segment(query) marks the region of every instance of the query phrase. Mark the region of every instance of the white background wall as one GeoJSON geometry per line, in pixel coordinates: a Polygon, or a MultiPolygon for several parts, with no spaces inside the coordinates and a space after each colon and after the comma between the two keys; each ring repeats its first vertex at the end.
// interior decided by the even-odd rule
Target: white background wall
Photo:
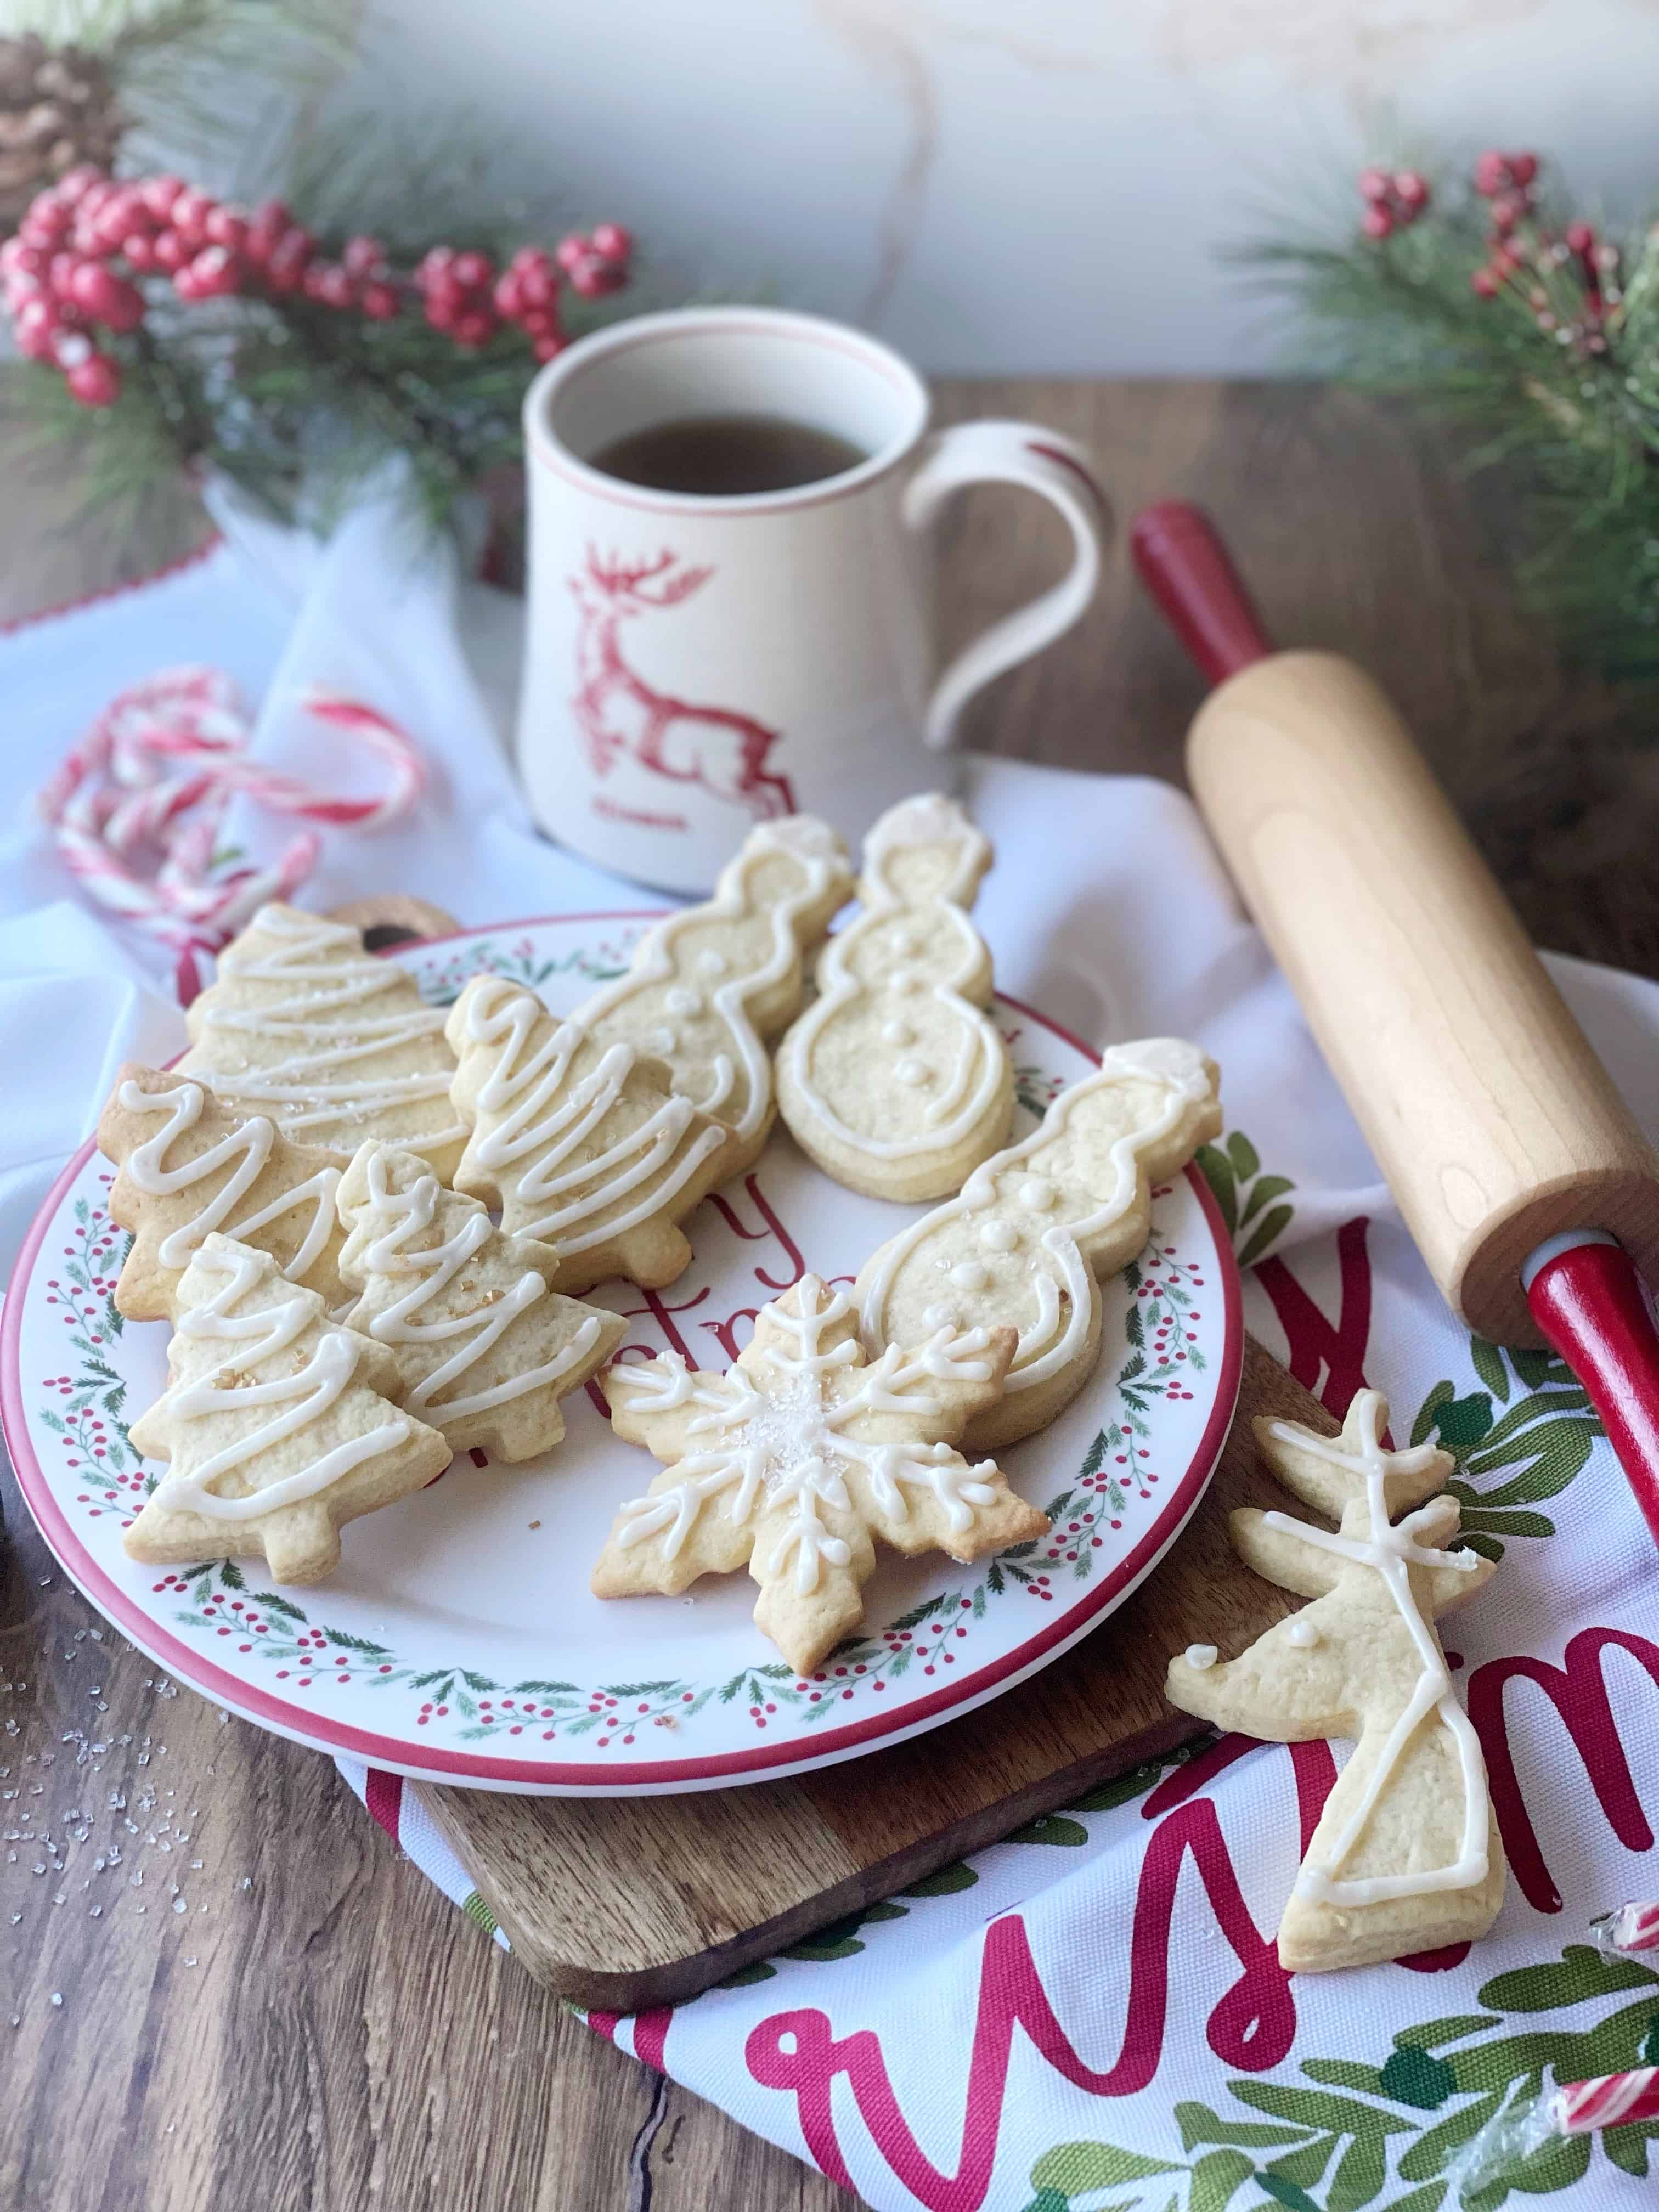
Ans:
{"type": "Polygon", "coordinates": [[[1572,184],[1620,214],[1659,205],[1659,0],[380,0],[356,89],[421,105],[468,105],[568,189],[572,215],[624,220],[684,278],[724,296],[765,295],[873,326],[935,371],[1235,372],[1284,360],[1284,337],[1260,301],[1218,264],[1218,250],[1304,212],[1348,209],[1351,172],[1374,150],[1528,144],[1559,155],[1572,184]]]}

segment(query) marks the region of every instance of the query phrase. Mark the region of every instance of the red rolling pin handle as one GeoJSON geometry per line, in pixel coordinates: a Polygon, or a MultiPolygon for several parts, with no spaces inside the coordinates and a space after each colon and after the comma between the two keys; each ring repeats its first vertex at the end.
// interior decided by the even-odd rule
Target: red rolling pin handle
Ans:
{"type": "Polygon", "coordinates": [[[1171,500],[1150,506],[1137,516],[1131,530],[1131,550],[1140,578],[1194,661],[1213,686],[1269,654],[1273,649],[1251,600],[1213,524],[1201,508],[1171,500]]]}
{"type": "Polygon", "coordinates": [[[1659,1338],[1633,1261],[1616,1240],[1602,1231],[1578,1231],[1550,1240],[1528,1260],[1523,1275],[1529,1309],[1541,1332],[1582,1382],[1608,1436],[1655,1540],[1659,1542],[1659,1338]]]}

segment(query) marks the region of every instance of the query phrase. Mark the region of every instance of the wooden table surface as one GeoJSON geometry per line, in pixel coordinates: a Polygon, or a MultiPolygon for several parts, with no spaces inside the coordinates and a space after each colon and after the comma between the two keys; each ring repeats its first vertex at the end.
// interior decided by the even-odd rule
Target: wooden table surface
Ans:
{"type": "MultiPolygon", "coordinates": [[[[846,2194],[588,2033],[393,1852],[323,1757],[264,1735],[157,1676],[64,1582],[34,1533],[7,1471],[1,1491],[9,1543],[0,1550],[0,1905],[1,2203],[28,2212],[830,2212],[846,2194]]],[[[1540,629],[1517,609],[1503,564],[1508,516],[1498,489],[1461,483],[1448,450],[1404,411],[1298,385],[1018,381],[945,384],[941,414],[1029,416],[1087,441],[1123,520],[1152,497],[1181,494],[1208,503],[1230,535],[1271,629],[1285,641],[1339,647],[1372,667],[1400,702],[1543,943],[1655,971],[1659,966],[1659,911],[1640,880],[1659,817],[1659,767],[1594,683],[1563,680],[1540,629]]],[[[1180,779],[1180,744],[1200,688],[1133,585],[1120,540],[1095,609],[1063,645],[997,684],[969,714],[970,741],[1020,757],[1180,779]]],[[[202,538],[204,520],[185,492],[156,500],[137,544],[63,525],[64,495],[50,479],[8,467],[0,520],[0,622],[33,613],[149,569],[202,538]]],[[[954,520],[947,551],[947,626],[954,637],[1030,592],[1062,560],[1058,526],[1036,501],[979,492],[954,520]]],[[[17,433],[0,421],[0,465],[18,451],[17,433]]]]}

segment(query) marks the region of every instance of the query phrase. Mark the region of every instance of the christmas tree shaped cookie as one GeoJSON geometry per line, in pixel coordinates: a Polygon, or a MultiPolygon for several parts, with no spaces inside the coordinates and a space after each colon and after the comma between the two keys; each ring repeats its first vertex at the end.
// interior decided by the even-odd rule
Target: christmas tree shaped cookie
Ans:
{"type": "Polygon", "coordinates": [[[1255,1434],[1280,1481],[1307,1504],[1340,1522],[1335,1533],[1275,1511],[1236,1510],[1230,1522],[1235,1548],[1256,1573],[1315,1601],[1267,1632],[1236,1660],[1218,1665],[1213,1646],[1195,1646],[1170,1665],[1166,1692],[1173,1704],[1220,1727],[1278,1741],[1357,1737],[1357,1747],[1326,1802],[1278,1933],[1281,1964],[1303,1972],[1372,1963],[1478,1937],[1492,1924],[1504,1896],[1504,1863],[1479,1740],[1456,1698],[1433,1620],[1485,1584],[1493,1564],[1467,1549],[1447,1550],[1460,1528],[1457,1500],[1436,1492],[1454,1471],[1451,1455],[1428,1444],[1395,1452],[1381,1443],[1389,1409],[1378,1392],[1361,1389],[1352,1401],[1341,1436],[1331,1439],[1295,1423],[1259,1418],[1255,1434]]]}
{"type": "Polygon", "coordinates": [[[368,1138],[380,1138],[420,1152],[447,1182],[466,1135],[448,1101],[453,1060],[443,1040],[443,1011],[425,1006],[413,978],[395,963],[366,952],[360,931],[279,903],[260,907],[246,929],[218,956],[216,979],[191,1005],[186,1018],[191,1045],[179,1068],[207,1082],[237,1113],[270,1115],[292,1138],[335,1152],[341,1165],[368,1138]]]}
{"type": "Polygon", "coordinates": [[[607,1383],[617,1433],[648,1448],[665,1465],[647,1494],[623,1504],[592,1579],[604,1598],[652,1591],[676,1594],[704,1574],[748,1566],[762,1589],[754,1619],[797,1670],[810,1670],[859,1620],[876,1536],[906,1553],[939,1549],[963,1562],[1048,1530],[1047,1518],[1013,1493],[994,1462],[970,1463],[951,1447],[971,1417],[995,1398],[1015,1344],[1012,1329],[937,1330],[912,1349],[865,1364],[850,1301],[810,1274],[757,1316],[752,1340],[725,1376],[695,1372],[675,1353],[612,1369],[607,1383]]]}
{"type": "Polygon", "coordinates": [[[99,1148],[119,1170],[109,1195],[110,1217],[135,1237],[114,1293],[118,1311],[133,1321],[170,1318],[176,1313],[178,1285],[204,1237],[215,1231],[271,1254],[288,1279],[316,1291],[331,1310],[346,1298],[337,1269],[342,1237],[334,1206],[339,1172],[330,1154],[292,1143],[264,1115],[239,1116],[200,1083],[133,1063],[122,1067],[97,1127],[99,1148]]]}
{"type": "Polygon", "coordinates": [[[793,1020],[804,998],[803,951],[820,939],[830,918],[852,894],[852,878],[842,842],[827,824],[810,816],[793,816],[756,827],[719,878],[714,900],[680,911],[653,925],[636,949],[629,973],[579,1007],[575,1018],[601,1045],[619,1042],[666,1064],[673,1089],[732,1133],[720,1168],[722,1181],[745,1171],[763,1151],[775,1114],[771,1060],[764,1042],[793,1020]]]}
{"type": "Polygon", "coordinates": [[[989,842],[952,799],[931,793],[902,802],[880,817],[865,840],[860,916],[832,939],[817,963],[818,999],[787,1032],[776,1056],[780,1111],[798,1143],[825,1172],[850,1187],[878,1196],[920,1201],[956,1190],[972,1170],[1006,1142],[1014,1104],[1013,1073],[1006,1048],[990,1016],[992,958],[965,912],[993,856],[989,842]]]}
{"type": "Polygon", "coordinates": [[[691,1249],[677,1225],[723,1173],[727,1130],[665,1088],[654,1066],[625,1042],[602,1046],[577,1023],[550,1017],[533,994],[499,978],[480,975],[469,983],[452,1010],[447,1032],[459,1064],[452,1090],[455,1106],[472,1130],[454,1178],[455,1187],[500,1208],[506,1231],[550,1243],[558,1255],[550,1287],[574,1294],[614,1274],[650,1288],[671,1283],[690,1261],[691,1249]]]}
{"type": "Polygon", "coordinates": [[[452,1448],[439,1433],[389,1402],[398,1379],[390,1356],[362,1334],[330,1322],[318,1295],[286,1281],[271,1255],[211,1233],[198,1250],[179,1286],[180,1313],[168,1351],[168,1389],[130,1431],[135,1449],[170,1465],[123,1540],[131,1558],[154,1565],[263,1553],[278,1583],[314,1583],[338,1564],[340,1526],[425,1486],[448,1465],[452,1448]]]}
{"type": "Polygon", "coordinates": [[[387,1349],[398,1370],[398,1401],[443,1433],[453,1450],[479,1448],[508,1462],[522,1460],[550,1449],[565,1434],[559,1400],[580,1386],[605,1362],[626,1329],[622,1317],[549,1291],[546,1278],[556,1271],[558,1255],[547,1246],[496,1230],[477,1200],[443,1188],[422,1158],[394,1147],[373,1142],[362,1147],[339,1185],[338,1214],[351,1233],[339,1263],[346,1281],[362,1294],[349,1316],[350,1325],[387,1349]]]}
{"type": "Polygon", "coordinates": [[[1151,1039],[1107,1048],[1099,1072],[1062,1091],[1033,1134],[978,1167],[957,1196],[900,1231],[867,1261],[856,1283],[864,1342],[872,1356],[889,1343],[916,1343],[933,1328],[1013,1322],[1020,1336],[1004,1395],[969,1429],[970,1448],[993,1450],[1040,1429],[1062,1409],[1088,1377],[1098,1352],[1102,1316],[1097,1285],[1133,1259],[1148,1236],[1152,1183],[1174,1174],[1221,1127],[1215,1066],[1196,1047],[1178,1039],[1151,1039]]]}

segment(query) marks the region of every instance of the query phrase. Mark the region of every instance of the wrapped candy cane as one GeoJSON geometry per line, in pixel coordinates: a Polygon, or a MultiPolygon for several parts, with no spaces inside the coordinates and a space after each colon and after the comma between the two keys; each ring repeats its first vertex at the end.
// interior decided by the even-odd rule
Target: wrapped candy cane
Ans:
{"type": "Polygon", "coordinates": [[[1452,2203],[1464,2202],[1496,2183],[1514,2180],[1523,2164],[1553,2140],[1659,2118],[1659,2067],[1646,2067],[1559,2087],[1526,2101],[1506,2105],[1480,2130],[1445,2171],[1452,2203]]]}
{"type": "MultiPolygon", "coordinates": [[[[1511,2176],[1518,2166],[1553,2139],[1659,2118],[1659,2066],[1649,2066],[1559,2087],[1522,2103],[1507,2103],[1468,2143],[1447,2172],[1454,2201],[1511,2176]]],[[[1659,1905],[1634,1901],[1595,1918],[1589,1929],[1602,1955],[1611,1958],[1659,1948],[1659,1905]]]]}
{"type": "Polygon", "coordinates": [[[358,701],[315,690],[301,698],[306,710],[350,733],[386,763],[390,780],[381,797],[359,799],[332,796],[246,757],[252,732],[228,677],[207,666],[169,668],[118,695],[43,788],[38,802],[65,863],[89,897],[179,954],[179,992],[186,1003],[198,988],[195,955],[219,948],[268,900],[289,896],[315,867],[321,843],[312,829],[297,834],[270,867],[214,872],[212,860],[224,811],[237,794],[307,823],[377,830],[405,815],[425,786],[427,766],[409,736],[388,718],[358,701]],[[139,866],[145,852],[160,855],[153,875],[139,866]]]}
{"type": "Polygon", "coordinates": [[[1659,1948],[1659,1904],[1632,1902],[1599,1917],[1591,1922],[1591,1932],[1598,1948],[1607,1956],[1637,1954],[1659,1948]]]}

